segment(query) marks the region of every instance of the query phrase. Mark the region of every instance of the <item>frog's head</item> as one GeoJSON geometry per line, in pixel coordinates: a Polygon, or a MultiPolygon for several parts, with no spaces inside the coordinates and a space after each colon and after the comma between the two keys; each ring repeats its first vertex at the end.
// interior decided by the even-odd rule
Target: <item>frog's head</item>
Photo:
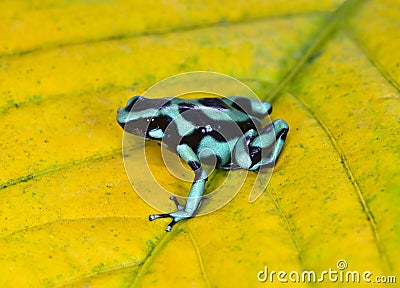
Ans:
{"type": "Polygon", "coordinates": [[[117,121],[123,129],[127,132],[141,137],[153,139],[161,139],[164,134],[165,127],[169,123],[165,123],[166,117],[162,115],[161,107],[167,102],[165,100],[157,99],[150,99],[140,96],[133,96],[127,103],[126,107],[118,109],[117,117],[117,121]]]}

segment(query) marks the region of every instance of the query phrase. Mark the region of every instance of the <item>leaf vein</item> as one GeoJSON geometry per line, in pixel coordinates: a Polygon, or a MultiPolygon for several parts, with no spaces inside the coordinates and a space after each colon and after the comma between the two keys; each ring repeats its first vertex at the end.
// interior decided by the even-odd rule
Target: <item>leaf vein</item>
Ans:
{"type": "Polygon", "coordinates": [[[360,40],[358,40],[354,33],[348,30],[344,30],[348,36],[352,41],[366,56],[366,57],[375,68],[381,73],[383,77],[387,82],[390,85],[398,92],[400,93],[400,83],[394,78],[391,75],[384,67],[379,61],[378,59],[374,58],[370,51],[364,46],[360,40]]]}
{"type": "Polygon", "coordinates": [[[57,288],[64,287],[72,284],[76,284],[76,283],[85,279],[87,279],[103,274],[119,270],[133,267],[142,265],[140,264],[142,263],[132,262],[128,262],[123,264],[107,268],[100,271],[90,273],[82,275],[79,277],[72,279],[60,284],[56,285],[57,288]]]}
{"type": "Polygon", "coordinates": [[[56,172],[67,169],[80,164],[86,163],[109,158],[118,154],[121,153],[121,148],[118,148],[105,153],[95,155],[85,158],[60,165],[50,168],[38,171],[38,172],[30,174],[14,179],[12,179],[0,185],[0,190],[19,184],[25,182],[27,182],[35,178],[48,174],[56,172]]]}
{"type": "Polygon", "coordinates": [[[160,241],[154,247],[148,254],[146,258],[143,261],[143,265],[141,265],[138,272],[135,277],[132,281],[129,287],[136,287],[138,284],[146,274],[146,272],[149,267],[160,252],[164,247],[170,240],[171,238],[177,236],[181,231],[182,230],[177,228],[179,227],[174,227],[176,228],[169,232],[166,232],[160,241]]]}
{"type": "Polygon", "coordinates": [[[281,92],[295,77],[306,64],[309,60],[313,58],[318,48],[322,46],[325,42],[329,40],[331,35],[336,32],[340,25],[359,4],[363,0],[347,0],[334,12],[331,15],[327,22],[311,41],[308,46],[304,53],[298,62],[288,72],[284,77],[280,83],[271,91],[269,96],[268,101],[272,103],[282,94],[281,92]]]}
{"type": "Polygon", "coordinates": [[[338,154],[341,160],[342,165],[352,185],[361,205],[364,212],[365,213],[373,234],[377,248],[383,260],[387,263],[389,267],[392,267],[390,261],[380,237],[377,226],[372,211],[369,209],[362,191],[358,183],[351,170],[346,157],[343,151],[340,147],[334,136],[328,127],[321,118],[317,116],[307,104],[301,99],[293,94],[288,94],[296,99],[303,108],[311,115],[326,134],[333,147],[338,154]]]}
{"type": "Polygon", "coordinates": [[[76,221],[98,220],[102,220],[123,219],[128,219],[141,218],[143,217],[135,216],[100,216],[98,217],[93,217],[71,218],[64,218],[58,219],[40,224],[34,226],[26,227],[25,228],[16,230],[8,234],[0,236],[0,239],[4,239],[9,238],[18,234],[23,233],[29,231],[37,230],[47,226],[50,226],[54,224],[59,223],[71,221],[71,222],[76,221]]]}
{"type": "Polygon", "coordinates": [[[284,222],[284,224],[290,236],[297,251],[298,255],[298,259],[301,266],[303,267],[302,256],[302,250],[300,245],[299,242],[298,242],[294,232],[289,223],[288,219],[285,215],[278,202],[272,194],[267,189],[266,191],[269,196],[272,200],[277,210],[284,222]]]}
{"type": "Polygon", "coordinates": [[[310,12],[292,13],[287,13],[280,15],[272,15],[249,18],[244,18],[228,22],[218,21],[211,22],[204,24],[195,24],[183,26],[171,27],[168,29],[137,32],[122,34],[117,34],[104,37],[89,39],[57,43],[47,43],[43,45],[24,50],[15,51],[8,53],[0,53],[0,58],[5,57],[16,57],[39,52],[76,45],[82,45],[112,41],[122,40],[132,38],[136,38],[146,36],[155,36],[166,35],[174,33],[180,33],[203,29],[218,27],[223,27],[254,23],[271,19],[283,18],[282,19],[302,16],[303,17],[308,17],[314,15],[330,13],[326,11],[308,11],[310,12]]]}
{"type": "Polygon", "coordinates": [[[190,229],[188,229],[188,233],[190,237],[192,243],[198,258],[201,271],[203,277],[206,284],[208,288],[212,287],[211,286],[206,273],[205,270],[203,261],[201,255],[198,245],[197,245],[195,240],[190,229]]]}

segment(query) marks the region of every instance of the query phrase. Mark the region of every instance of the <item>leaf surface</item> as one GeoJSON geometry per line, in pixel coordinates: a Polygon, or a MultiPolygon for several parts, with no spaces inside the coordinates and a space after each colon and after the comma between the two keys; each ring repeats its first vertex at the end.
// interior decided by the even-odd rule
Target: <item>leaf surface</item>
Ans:
{"type": "MultiPolygon", "coordinates": [[[[375,275],[399,275],[400,160],[400,53],[400,5],[390,1],[245,1],[236,7],[229,1],[219,3],[150,1],[146,4],[123,1],[18,1],[0,2],[0,31],[3,40],[0,44],[1,169],[0,232],[0,286],[13,287],[228,287],[288,286],[274,278],[272,283],[259,283],[256,274],[267,266],[270,271],[315,271],[318,275],[330,268],[337,270],[336,262],[343,258],[348,264],[348,271],[371,271],[375,275]],[[256,174],[251,173],[235,198],[217,212],[178,223],[170,233],[165,232],[166,221],[147,222],[148,214],[156,213],[133,190],[125,174],[121,154],[121,130],[115,120],[116,109],[123,106],[131,95],[140,94],[156,82],[174,74],[196,70],[208,70],[227,74],[245,82],[262,98],[273,103],[272,119],[283,118],[289,123],[290,132],[268,187],[256,202],[249,204],[248,199],[256,174]]],[[[157,145],[150,145],[151,167],[166,188],[188,190],[190,184],[171,177],[165,168],[157,145]]],[[[324,286],[341,287],[340,281],[333,283],[325,279],[324,286]]],[[[228,188],[234,190],[239,183],[233,180],[228,188]]],[[[300,280],[299,287],[313,285],[300,280]]]]}

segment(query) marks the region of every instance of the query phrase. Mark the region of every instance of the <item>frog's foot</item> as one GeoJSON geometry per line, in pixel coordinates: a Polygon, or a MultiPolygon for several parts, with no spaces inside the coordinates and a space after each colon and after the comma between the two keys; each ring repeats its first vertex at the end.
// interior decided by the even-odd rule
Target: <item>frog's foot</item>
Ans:
{"type": "Polygon", "coordinates": [[[185,210],[185,207],[181,205],[180,204],[175,196],[171,196],[170,199],[174,202],[177,207],[178,210],[174,212],[163,214],[153,214],[149,216],[149,220],[151,221],[162,218],[168,218],[168,217],[173,219],[170,224],[166,227],[166,232],[170,232],[173,226],[178,222],[182,220],[187,219],[194,217],[194,215],[196,211],[190,212],[185,210]]]}
{"type": "Polygon", "coordinates": [[[149,216],[149,220],[151,221],[162,218],[172,218],[171,224],[170,222],[165,230],[168,232],[170,232],[173,226],[180,221],[186,219],[193,218],[195,215],[198,209],[206,197],[204,197],[197,203],[196,207],[185,207],[180,204],[179,203],[175,196],[172,196],[168,198],[173,201],[175,203],[176,207],[178,210],[174,212],[163,214],[153,214],[149,216]]]}

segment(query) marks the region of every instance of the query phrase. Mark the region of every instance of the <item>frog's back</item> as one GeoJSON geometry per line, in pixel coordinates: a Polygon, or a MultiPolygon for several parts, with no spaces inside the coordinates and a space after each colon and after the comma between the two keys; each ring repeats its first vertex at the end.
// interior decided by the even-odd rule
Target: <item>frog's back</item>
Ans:
{"type": "Polygon", "coordinates": [[[169,101],[165,108],[168,110],[167,114],[179,124],[186,122],[197,128],[205,128],[206,131],[212,129],[217,131],[226,133],[231,130],[235,130],[230,126],[240,127],[243,132],[253,128],[259,128],[260,123],[260,119],[249,114],[234,102],[228,98],[206,98],[188,99],[174,98],[169,101]]]}
{"type": "Polygon", "coordinates": [[[243,113],[249,116],[261,119],[265,117],[272,112],[272,105],[268,102],[263,102],[258,100],[245,97],[235,96],[229,96],[231,97],[215,98],[207,98],[187,99],[175,98],[171,100],[176,104],[182,107],[182,111],[195,108],[199,109],[212,110],[216,110],[220,112],[228,114],[237,113],[243,113]]]}

